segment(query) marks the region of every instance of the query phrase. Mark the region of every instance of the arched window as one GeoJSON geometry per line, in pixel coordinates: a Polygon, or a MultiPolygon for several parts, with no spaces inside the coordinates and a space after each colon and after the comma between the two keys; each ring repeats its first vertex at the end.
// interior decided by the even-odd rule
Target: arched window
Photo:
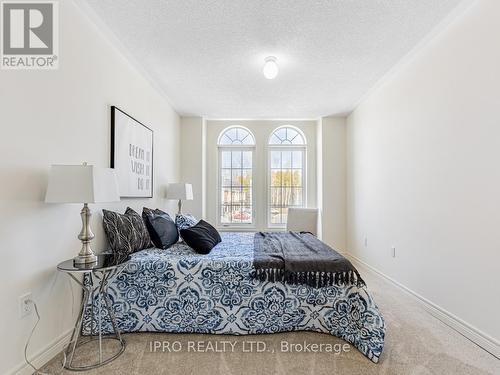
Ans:
{"type": "Polygon", "coordinates": [[[304,135],[299,129],[289,126],[283,126],[274,130],[269,139],[269,143],[268,214],[268,225],[272,227],[275,226],[284,226],[287,222],[288,207],[301,207],[305,205],[306,176],[306,140],[304,135]]]}
{"type": "Polygon", "coordinates": [[[218,197],[219,195],[218,208],[219,225],[239,225],[252,224],[254,220],[253,207],[253,160],[255,145],[255,139],[252,133],[246,128],[239,126],[234,126],[224,130],[220,135],[218,140],[219,158],[218,197]]]}

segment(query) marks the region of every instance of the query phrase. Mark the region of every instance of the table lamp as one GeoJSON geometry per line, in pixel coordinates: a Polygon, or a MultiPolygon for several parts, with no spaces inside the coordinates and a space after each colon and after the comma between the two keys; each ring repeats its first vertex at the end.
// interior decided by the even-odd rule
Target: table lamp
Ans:
{"type": "Polygon", "coordinates": [[[52,165],[50,169],[47,190],[45,200],[46,203],[83,203],[83,207],[80,214],[82,222],[82,229],[78,237],[82,243],[82,247],[78,255],[74,259],[74,264],[85,264],[97,262],[97,257],[94,253],[91,247],[91,242],[95,236],[91,228],[91,211],[88,206],[89,203],[98,203],[119,201],[118,184],[114,170],[110,168],[100,168],[83,162],[83,165],[52,165]]]}
{"type": "Polygon", "coordinates": [[[172,199],[179,200],[178,205],[178,214],[182,214],[182,200],[193,200],[193,196],[192,185],[187,183],[172,183],[167,185],[167,193],[166,195],[167,199],[172,199]]]}

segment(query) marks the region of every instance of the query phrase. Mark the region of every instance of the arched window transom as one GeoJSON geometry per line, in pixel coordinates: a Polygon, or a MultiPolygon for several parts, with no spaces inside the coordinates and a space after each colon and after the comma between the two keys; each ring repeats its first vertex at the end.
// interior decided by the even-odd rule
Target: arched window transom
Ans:
{"type": "Polygon", "coordinates": [[[255,140],[253,136],[247,129],[240,127],[232,127],[227,129],[220,135],[218,144],[222,146],[225,145],[255,145],[255,140]]]}
{"type": "Polygon", "coordinates": [[[276,129],[273,133],[270,138],[269,145],[305,145],[305,140],[303,135],[297,130],[293,128],[289,127],[283,127],[276,129]]]}

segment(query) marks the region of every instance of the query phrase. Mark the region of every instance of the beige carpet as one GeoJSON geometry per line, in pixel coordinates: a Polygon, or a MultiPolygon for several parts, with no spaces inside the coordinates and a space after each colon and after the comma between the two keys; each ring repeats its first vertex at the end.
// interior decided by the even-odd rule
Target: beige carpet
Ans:
{"type": "MultiPolygon", "coordinates": [[[[500,374],[500,361],[432,316],[408,295],[364,268],[359,268],[386,320],[387,332],[384,351],[379,364],[374,364],[351,346],[349,351],[336,354],[323,346],[320,353],[291,353],[281,351],[281,342],[295,343],[328,344],[340,346],[345,342],[327,334],[299,332],[270,335],[236,336],[147,333],[126,334],[127,347],[124,353],[112,363],[85,373],[92,374],[211,374],[319,374],[358,374],[362,375],[377,374],[454,374],[500,374]],[[151,347],[155,341],[168,343],[172,350],[182,346],[181,351],[168,353],[167,349],[154,351],[151,347]],[[213,349],[222,350],[226,345],[226,352],[203,352],[198,349],[210,349],[211,344],[213,349]],[[198,340],[205,348],[187,347],[198,340]],[[257,348],[251,341],[261,341],[258,348],[266,352],[256,352],[257,348]],[[229,342],[235,345],[233,350],[229,342]]],[[[53,374],[72,373],[61,369],[61,354],[44,367],[41,371],[53,374]]],[[[95,359],[92,344],[83,347],[78,360],[95,359]]]]}

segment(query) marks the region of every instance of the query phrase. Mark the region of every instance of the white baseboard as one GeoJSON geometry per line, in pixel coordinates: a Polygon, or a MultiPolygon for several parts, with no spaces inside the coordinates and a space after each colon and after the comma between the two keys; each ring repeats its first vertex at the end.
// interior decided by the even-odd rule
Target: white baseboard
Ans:
{"type": "MultiPolygon", "coordinates": [[[[70,329],[62,334],[36,353],[35,355],[29,356],[30,361],[36,368],[40,368],[47,363],[63,350],[69,342],[71,333],[73,329],[70,329]]],[[[9,375],[29,375],[33,374],[33,370],[28,364],[24,362],[20,364],[7,373],[9,375]]]]}
{"type": "Polygon", "coordinates": [[[377,269],[371,266],[355,256],[349,253],[344,253],[348,258],[375,273],[410,295],[418,302],[432,315],[489,353],[500,359],[500,342],[493,338],[466,322],[439,306],[420,295],[377,269]]]}

